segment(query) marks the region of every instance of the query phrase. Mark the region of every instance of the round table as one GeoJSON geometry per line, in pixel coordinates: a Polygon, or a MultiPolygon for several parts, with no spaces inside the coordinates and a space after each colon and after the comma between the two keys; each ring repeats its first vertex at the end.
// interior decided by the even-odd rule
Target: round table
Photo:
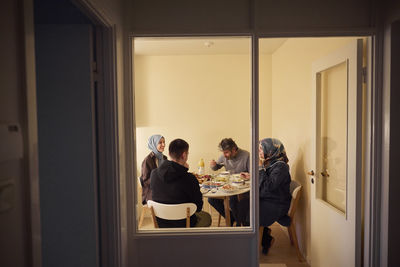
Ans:
{"type": "Polygon", "coordinates": [[[211,190],[207,191],[203,194],[204,197],[209,198],[223,199],[224,203],[225,216],[226,226],[230,228],[230,212],[229,201],[229,197],[242,194],[250,191],[250,183],[249,186],[244,188],[237,188],[239,189],[232,192],[229,192],[222,190],[222,187],[217,187],[217,191],[214,193],[211,192],[211,190]]]}

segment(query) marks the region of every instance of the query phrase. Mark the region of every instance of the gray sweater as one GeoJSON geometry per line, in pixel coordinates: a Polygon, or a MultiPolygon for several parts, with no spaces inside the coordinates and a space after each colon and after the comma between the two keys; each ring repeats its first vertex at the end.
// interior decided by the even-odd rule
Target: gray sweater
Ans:
{"type": "Polygon", "coordinates": [[[217,165],[213,168],[211,168],[215,171],[225,166],[226,171],[230,171],[232,173],[249,172],[250,170],[250,153],[247,151],[239,148],[238,151],[237,155],[233,158],[228,160],[222,155],[218,158],[217,163],[217,165]]]}

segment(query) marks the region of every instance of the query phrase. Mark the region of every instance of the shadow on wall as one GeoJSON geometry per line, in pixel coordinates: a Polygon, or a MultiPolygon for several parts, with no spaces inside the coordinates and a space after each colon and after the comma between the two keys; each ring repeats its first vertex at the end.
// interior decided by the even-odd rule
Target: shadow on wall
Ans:
{"type": "Polygon", "coordinates": [[[297,152],[296,157],[293,161],[291,173],[292,179],[297,181],[303,186],[302,190],[302,194],[299,201],[300,201],[296,215],[296,225],[297,223],[296,231],[298,236],[299,246],[304,256],[308,255],[307,254],[307,232],[310,232],[309,225],[310,227],[310,192],[308,182],[308,178],[306,174],[307,171],[304,162],[305,153],[303,147],[309,147],[305,144],[302,146],[300,146],[297,152]]]}

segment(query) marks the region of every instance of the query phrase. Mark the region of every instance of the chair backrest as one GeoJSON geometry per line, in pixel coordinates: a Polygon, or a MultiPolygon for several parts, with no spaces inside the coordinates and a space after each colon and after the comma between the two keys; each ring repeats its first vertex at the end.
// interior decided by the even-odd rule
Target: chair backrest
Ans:
{"type": "Polygon", "coordinates": [[[137,177],[140,188],[142,188],[142,184],[140,178],[140,176],[137,177]]]}
{"type": "Polygon", "coordinates": [[[292,196],[292,198],[288,214],[291,219],[293,219],[293,217],[297,208],[301,194],[302,186],[296,181],[292,180],[290,184],[290,192],[292,196]]]}
{"type": "Polygon", "coordinates": [[[197,211],[197,206],[193,203],[170,204],[165,204],[156,202],[152,200],[147,200],[147,204],[151,209],[153,216],[154,225],[157,229],[158,227],[156,220],[154,216],[162,219],[171,220],[177,220],[186,219],[186,227],[190,227],[190,217],[197,211]]]}

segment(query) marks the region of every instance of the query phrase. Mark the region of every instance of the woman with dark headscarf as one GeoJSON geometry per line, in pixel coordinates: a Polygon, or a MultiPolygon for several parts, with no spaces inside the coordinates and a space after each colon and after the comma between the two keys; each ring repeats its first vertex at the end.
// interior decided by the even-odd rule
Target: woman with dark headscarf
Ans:
{"type": "Polygon", "coordinates": [[[291,178],[289,171],[288,160],[284,146],[279,140],[271,138],[267,138],[260,141],[259,148],[259,156],[260,160],[259,167],[259,199],[260,197],[259,208],[260,226],[264,226],[264,229],[262,239],[262,253],[267,254],[269,249],[275,239],[270,235],[271,231],[268,227],[283,216],[286,215],[289,209],[291,200],[290,187],[291,178]]]}
{"type": "Polygon", "coordinates": [[[162,136],[157,134],[149,137],[148,142],[148,147],[151,151],[145,159],[143,160],[141,168],[142,168],[141,173],[140,180],[142,188],[142,204],[146,204],[148,200],[152,200],[150,185],[150,177],[151,171],[159,166],[163,161],[167,159],[167,158],[163,153],[165,146],[165,138],[162,136]]]}

